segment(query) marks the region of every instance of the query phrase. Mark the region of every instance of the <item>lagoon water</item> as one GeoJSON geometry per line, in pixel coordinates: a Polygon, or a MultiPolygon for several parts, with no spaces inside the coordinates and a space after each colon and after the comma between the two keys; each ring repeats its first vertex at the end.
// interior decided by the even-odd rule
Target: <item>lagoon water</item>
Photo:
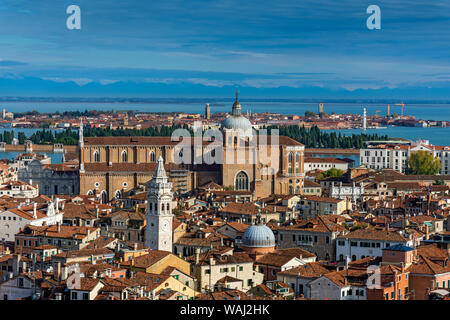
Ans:
{"type": "MultiPolygon", "coordinates": [[[[195,102],[165,103],[97,103],[73,102],[0,102],[0,109],[4,108],[8,111],[17,112],[23,112],[35,110],[42,112],[54,112],[94,110],[137,110],[143,112],[181,112],[204,113],[205,103],[210,103],[212,113],[219,112],[231,112],[232,100],[215,100],[213,103],[205,99],[204,103],[195,102]]],[[[265,102],[246,102],[244,98],[240,100],[243,112],[276,112],[284,114],[292,114],[303,115],[307,110],[317,112],[318,107],[316,103],[294,102],[265,102]]],[[[430,104],[406,104],[404,110],[404,115],[412,115],[419,119],[430,120],[445,120],[450,121],[450,104],[430,104]]],[[[350,113],[355,114],[362,114],[363,107],[367,108],[367,115],[375,114],[378,109],[380,115],[386,114],[386,108],[387,104],[359,103],[324,103],[324,111],[328,113],[334,112],[340,114],[350,113]]],[[[390,108],[392,113],[401,113],[401,107],[392,105],[397,101],[393,101],[390,108]]]]}
{"type": "MultiPolygon", "coordinates": [[[[21,153],[26,153],[24,152],[0,152],[0,159],[4,159],[13,160],[21,153]]],[[[61,153],[46,153],[51,159],[51,163],[53,164],[62,163],[63,154],[61,153]]]]}
{"type": "MultiPolygon", "coordinates": [[[[23,112],[35,110],[42,112],[98,110],[133,110],[143,112],[180,112],[203,113],[205,104],[197,102],[163,103],[96,103],[74,102],[0,102],[0,109],[4,108],[8,111],[17,112],[23,112]]],[[[424,139],[435,145],[450,145],[450,127],[445,128],[439,127],[424,128],[412,127],[389,127],[384,129],[368,129],[365,133],[376,133],[394,138],[404,138],[412,140],[424,139]]],[[[275,112],[285,114],[292,114],[303,115],[307,110],[317,112],[317,104],[301,102],[247,102],[243,98],[241,102],[243,112],[275,112]]],[[[450,121],[450,104],[433,104],[406,104],[404,110],[404,115],[414,115],[417,119],[432,120],[445,120],[450,121]]],[[[378,109],[380,115],[386,114],[386,104],[336,103],[324,103],[324,111],[328,113],[346,114],[361,114],[365,106],[368,115],[374,114],[378,109]]],[[[216,101],[210,104],[212,113],[219,112],[230,112],[232,104],[231,100],[216,101]]],[[[21,131],[28,137],[39,129],[5,128],[0,128],[0,133],[6,130],[13,130],[17,133],[21,131]]],[[[358,128],[350,130],[335,130],[343,134],[348,135],[362,133],[358,128]]],[[[400,113],[402,108],[393,105],[395,101],[391,105],[391,113],[400,113]]],[[[55,159],[55,163],[61,162],[60,155],[56,155],[55,159]]],[[[0,153],[0,158],[5,158],[4,154],[0,153]]],[[[205,98],[205,103],[209,102],[205,98]]]]}

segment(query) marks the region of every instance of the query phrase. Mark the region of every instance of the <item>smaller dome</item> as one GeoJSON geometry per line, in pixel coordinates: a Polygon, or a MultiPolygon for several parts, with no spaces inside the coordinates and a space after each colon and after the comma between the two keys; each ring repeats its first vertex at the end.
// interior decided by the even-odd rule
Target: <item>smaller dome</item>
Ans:
{"type": "Polygon", "coordinates": [[[275,247],[275,237],[271,229],[264,225],[251,225],[245,232],[243,238],[243,246],[247,247],[260,248],[264,248],[275,247]]]}

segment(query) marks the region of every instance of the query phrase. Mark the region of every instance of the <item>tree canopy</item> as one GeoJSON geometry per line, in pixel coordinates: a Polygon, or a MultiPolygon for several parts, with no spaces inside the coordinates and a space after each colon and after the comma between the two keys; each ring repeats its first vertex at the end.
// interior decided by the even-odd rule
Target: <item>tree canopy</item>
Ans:
{"type": "Polygon", "coordinates": [[[325,178],[332,177],[339,177],[341,176],[346,172],[342,170],[336,168],[332,168],[330,169],[320,173],[317,177],[317,180],[321,180],[325,178]]]}
{"type": "Polygon", "coordinates": [[[408,169],[407,173],[414,175],[435,175],[439,173],[441,165],[439,158],[433,156],[432,153],[422,150],[412,153],[409,158],[408,165],[408,169]]]}

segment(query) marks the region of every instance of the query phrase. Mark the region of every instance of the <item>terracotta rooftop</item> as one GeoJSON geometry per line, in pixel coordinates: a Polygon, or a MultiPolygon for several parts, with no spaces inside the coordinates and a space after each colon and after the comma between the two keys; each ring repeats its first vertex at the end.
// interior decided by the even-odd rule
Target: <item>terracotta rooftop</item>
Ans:
{"type": "Polygon", "coordinates": [[[359,229],[351,232],[345,235],[338,236],[338,238],[352,239],[371,240],[388,241],[403,242],[405,243],[409,240],[396,232],[384,230],[380,230],[371,228],[364,229],[359,229]]]}
{"type": "Polygon", "coordinates": [[[327,273],[329,273],[329,270],[321,265],[319,262],[310,262],[312,263],[307,263],[303,265],[286,270],[278,273],[278,275],[290,275],[295,276],[299,275],[300,277],[313,278],[317,278],[327,273]]]}
{"type": "MultiPolygon", "coordinates": [[[[134,266],[138,268],[147,268],[152,266],[163,259],[170,255],[172,255],[170,252],[157,250],[150,250],[149,253],[141,256],[137,257],[134,258],[134,266]]],[[[129,266],[132,264],[131,261],[125,261],[120,263],[122,264],[120,265],[129,266]]]]}

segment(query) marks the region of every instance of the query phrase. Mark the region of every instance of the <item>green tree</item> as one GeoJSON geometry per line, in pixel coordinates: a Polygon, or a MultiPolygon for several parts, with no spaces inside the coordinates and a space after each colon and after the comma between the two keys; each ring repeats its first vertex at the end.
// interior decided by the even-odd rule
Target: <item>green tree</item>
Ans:
{"type": "Polygon", "coordinates": [[[18,134],[18,138],[19,144],[24,144],[26,140],[27,139],[25,134],[23,133],[25,132],[19,132],[18,134]]]}
{"type": "Polygon", "coordinates": [[[335,168],[332,168],[328,170],[321,173],[317,176],[317,180],[321,180],[325,178],[332,177],[338,177],[342,176],[345,172],[343,170],[335,168]]]}
{"type": "Polygon", "coordinates": [[[439,173],[441,167],[441,163],[439,158],[433,156],[430,152],[419,150],[419,151],[412,153],[409,159],[408,174],[417,175],[435,175],[439,173]]]}

